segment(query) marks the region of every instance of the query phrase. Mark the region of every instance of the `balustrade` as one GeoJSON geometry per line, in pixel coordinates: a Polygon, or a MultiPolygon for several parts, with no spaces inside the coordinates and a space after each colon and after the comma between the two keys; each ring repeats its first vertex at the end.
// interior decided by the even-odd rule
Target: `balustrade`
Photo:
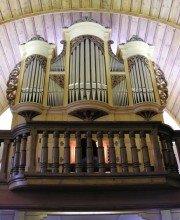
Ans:
{"type": "Polygon", "coordinates": [[[82,174],[86,173],[90,175],[94,173],[105,174],[122,174],[127,175],[130,173],[136,175],[140,173],[146,174],[155,172],[156,173],[166,172],[171,173],[178,173],[178,168],[177,163],[173,149],[173,130],[169,128],[171,132],[168,133],[166,125],[158,124],[156,129],[150,123],[139,125],[131,124],[113,123],[115,124],[107,123],[89,123],[89,126],[82,123],[56,124],[54,127],[47,124],[42,125],[31,122],[28,126],[24,125],[24,127],[14,134],[14,138],[4,139],[0,137],[0,141],[4,143],[4,158],[2,161],[0,177],[8,177],[12,178],[29,172],[29,168],[35,163],[34,168],[30,170],[31,173],[41,173],[45,174],[50,173],[58,175],[78,174],[82,174]],[[37,151],[39,146],[41,150],[40,166],[38,170],[37,151]],[[14,148],[11,151],[12,156],[9,167],[6,165],[10,148],[14,148]],[[97,153],[95,156],[93,143],[96,143],[97,153]],[[107,158],[107,151],[109,151],[109,162],[107,158]],[[87,152],[84,158],[82,152],[87,152]],[[163,126],[166,127],[165,132],[163,132],[163,126]],[[42,136],[42,143],[38,140],[42,136]],[[82,143],[82,139],[85,139],[85,144],[82,143]],[[36,155],[35,159],[31,155],[36,155]],[[62,164],[62,169],[59,168],[62,164]],[[27,154],[27,147],[29,152],[27,154]],[[158,126],[160,127],[158,132],[158,126]],[[63,157],[63,163],[61,163],[63,157]]]}

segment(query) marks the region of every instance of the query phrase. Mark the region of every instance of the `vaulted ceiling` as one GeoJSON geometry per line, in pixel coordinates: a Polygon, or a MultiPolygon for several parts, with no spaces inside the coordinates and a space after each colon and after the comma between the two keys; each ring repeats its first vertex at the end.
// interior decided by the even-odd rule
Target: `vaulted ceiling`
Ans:
{"type": "Polygon", "coordinates": [[[173,115],[177,122],[180,122],[180,29],[180,0],[1,0],[0,3],[0,87],[0,114],[7,108],[8,104],[6,100],[6,84],[9,74],[14,67],[21,59],[18,45],[25,43],[35,35],[39,34],[49,42],[57,45],[57,53],[61,52],[62,46],[59,42],[63,39],[62,28],[67,27],[77,20],[85,16],[91,17],[104,26],[108,26],[112,29],[111,38],[114,42],[112,48],[115,53],[118,44],[125,43],[131,36],[135,34],[144,39],[146,42],[155,46],[154,57],[154,61],[159,64],[165,75],[168,82],[169,98],[167,104],[167,110],[173,115]]]}

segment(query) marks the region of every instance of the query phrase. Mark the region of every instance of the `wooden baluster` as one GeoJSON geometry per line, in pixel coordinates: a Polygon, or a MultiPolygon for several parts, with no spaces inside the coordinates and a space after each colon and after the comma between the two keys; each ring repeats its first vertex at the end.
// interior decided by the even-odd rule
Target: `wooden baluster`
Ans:
{"type": "Polygon", "coordinates": [[[10,141],[9,139],[5,139],[4,142],[4,146],[2,156],[1,166],[0,173],[0,179],[6,179],[7,177],[7,165],[9,150],[10,145],[10,141]]]}
{"type": "Polygon", "coordinates": [[[92,139],[92,134],[89,130],[86,134],[87,138],[87,148],[86,150],[87,154],[86,152],[87,156],[87,173],[91,173],[94,172],[93,159],[93,154],[92,139]]]}
{"type": "Polygon", "coordinates": [[[134,131],[130,131],[129,134],[131,145],[132,162],[133,166],[133,171],[136,172],[140,172],[139,163],[138,153],[136,144],[135,139],[135,135],[134,131]]]}
{"type": "Polygon", "coordinates": [[[64,134],[64,138],[65,142],[64,147],[64,173],[70,173],[70,135],[69,131],[66,131],[64,134]]]}
{"type": "Polygon", "coordinates": [[[14,165],[14,160],[16,145],[16,138],[14,138],[13,145],[13,152],[10,166],[10,177],[14,176],[13,175],[14,165]]]}
{"type": "Polygon", "coordinates": [[[75,155],[75,172],[77,173],[81,173],[82,171],[82,153],[81,138],[81,134],[79,131],[75,133],[76,142],[75,155]]]}
{"type": "Polygon", "coordinates": [[[126,148],[124,140],[124,133],[122,130],[120,133],[119,131],[120,145],[120,154],[122,166],[122,172],[125,173],[129,172],[128,167],[127,151],[126,148]]]}
{"type": "Polygon", "coordinates": [[[101,131],[99,131],[98,133],[97,131],[98,146],[98,159],[99,171],[100,173],[104,173],[105,171],[105,162],[104,153],[104,149],[102,139],[103,139],[103,135],[101,131]]]}
{"type": "Polygon", "coordinates": [[[14,161],[13,176],[17,175],[18,174],[19,166],[19,162],[20,150],[20,146],[21,140],[20,136],[17,136],[16,139],[16,144],[15,148],[14,161]]]}
{"type": "Polygon", "coordinates": [[[26,150],[27,138],[27,134],[23,134],[22,139],[22,143],[21,147],[22,146],[20,154],[20,158],[19,169],[19,174],[24,174],[26,163],[26,150]]]}
{"type": "Polygon", "coordinates": [[[170,136],[167,136],[166,140],[167,146],[168,151],[170,156],[170,161],[171,171],[177,173],[178,173],[178,167],[177,163],[173,149],[173,146],[172,141],[170,136]]]}
{"type": "MultiPolygon", "coordinates": [[[[175,142],[178,156],[180,162],[180,134],[179,136],[175,135],[175,142]]],[[[177,132],[179,131],[174,131],[177,132]]]]}
{"type": "Polygon", "coordinates": [[[33,128],[31,128],[30,137],[30,153],[29,151],[30,157],[30,163],[28,169],[28,171],[33,172],[35,171],[36,167],[36,152],[37,136],[37,130],[33,128]]]}
{"type": "Polygon", "coordinates": [[[45,173],[47,172],[48,160],[48,132],[46,131],[44,131],[42,135],[42,145],[41,160],[41,173],[45,173]]]}
{"type": "Polygon", "coordinates": [[[116,156],[114,144],[113,138],[114,140],[114,135],[112,131],[110,131],[109,133],[108,131],[109,145],[109,155],[110,171],[112,173],[116,173],[117,171],[116,160],[116,156]]]}
{"type": "Polygon", "coordinates": [[[160,137],[159,135],[161,144],[163,158],[164,164],[166,170],[171,171],[170,160],[170,155],[167,149],[166,141],[166,137],[165,134],[160,134],[160,137]]]}
{"type": "Polygon", "coordinates": [[[59,131],[54,131],[53,136],[54,141],[53,145],[52,154],[52,173],[58,173],[59,171],[59,131]]]}
{"type": "Polygon", "coordinates": [[[146,140],[146,135],[144,131],[140,131],[140,135],[141,143],[143,158],[144,165],[144,169],[146,172],[150,172],[151,170],[150,160],[148,148],[146,140]]]}
{"type": "Polygon", "coordinates": [[[159,142],[158,137],[158,131],[159,130],[155,129],[151,131],[150,136],[151,142],[153,147],[154,155],[153,153],[154,159],[154,171],[159,172],[165,171],[164,170],[164,169],[162,161],[162,156],[160,150],[159,142]]]}

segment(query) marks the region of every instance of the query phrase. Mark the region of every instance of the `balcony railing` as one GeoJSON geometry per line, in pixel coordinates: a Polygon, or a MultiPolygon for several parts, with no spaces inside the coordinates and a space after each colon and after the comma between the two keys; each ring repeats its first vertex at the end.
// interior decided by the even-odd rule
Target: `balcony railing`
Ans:
{"type": "Polygon", "coordinates": [[[0,140],[3,147],[3,152],[1,166],[0,180],[8,183],[10,189],[25,187],[56,187],[60,188],[75,187],[98,187],[102,186],[109,187],[116,187],[124,189],[129,186],[133,188],[162,186],[169,187],[180,187],[177,161],[173,149],[174,143],[179,148],[180,133],[171,129],[168,125],[163,124],[159,122],[65,122],[48,122],[35,121],[15,127],[12,131],[0,131],[0,140]]]}

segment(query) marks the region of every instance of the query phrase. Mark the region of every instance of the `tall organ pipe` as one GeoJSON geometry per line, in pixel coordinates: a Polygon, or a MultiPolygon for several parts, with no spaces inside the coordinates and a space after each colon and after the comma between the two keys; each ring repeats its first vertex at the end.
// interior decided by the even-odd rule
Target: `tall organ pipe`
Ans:
{"type": "Polygon", "coordinates": [[[76,44],[71,51],[70,65],[69,78],[69,103],[79,100],[87,99],[88,100],[97,100],[107,102],[107,85],[106,78],[105,63],[105,59],[104,54],[102,50],[103,46],[100,49],[94,40],[88,37],[86,38],[82,37],[82,41],[76,44]]]}

